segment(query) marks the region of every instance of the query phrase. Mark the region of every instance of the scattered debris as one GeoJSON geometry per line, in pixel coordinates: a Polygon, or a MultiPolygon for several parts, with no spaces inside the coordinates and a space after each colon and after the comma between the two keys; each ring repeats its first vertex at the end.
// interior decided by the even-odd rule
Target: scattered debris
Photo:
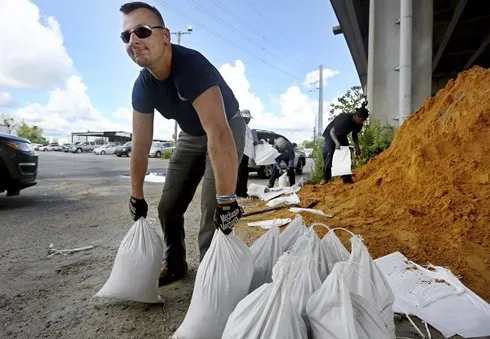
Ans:
{"type": "Polygon", "coordinates": [[[64,255],[66,255],[78,252],[90,250],[96,247],[95,245],[91,245],[83,247],[71,249],[58,250],[54,248],[54,244],[52,242],[49,246],[47,256],[48,258],[57,254],[64,255]]]}

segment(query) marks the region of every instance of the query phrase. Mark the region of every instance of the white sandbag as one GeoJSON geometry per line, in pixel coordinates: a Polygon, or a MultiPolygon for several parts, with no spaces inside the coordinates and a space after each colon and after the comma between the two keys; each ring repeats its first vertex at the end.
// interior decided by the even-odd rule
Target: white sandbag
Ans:
{"type": "Polygon", "coordinates": [[[279,177],[278,182],[278,187],[282,188],[285,187],[289,187],[290,185],[289,179],[286,171],[279,177]]]}
{"type": "Polygon", "coordinates": [[[321,243],[322,247],[326,256],[328,272],[332,270],[334,265],[338,262],[344,262],[348,260],[350,256],[349,253],[335,233],[334,231],[330,231],[322,238],[321,243]]]}
{"type": "Polygon", "coordinates": [[[310,328],[306,310],[306,304],[313,293],[321,287],[322,283],[318,274],[318,270],[316,266],[312,265],[313,259],[313,241],[310,240],[309,229],[303,236],[298,239],[290,251],[292,260],[297,262],[298,267],[297,272],[291,272],[291,277],[289,278],[293,280],[293,284],[291,294],[291,300],[294,306],[300,314],[308,329],[310,328]]]}
{"type": "Polygon", "coordinates": [[[351,239],[352,252],[345,268],[345,275],[348,282],[350,291],[355,294],[363,298],[369,306],[382,316],[381,320],[386,328],[391,337],[395,338],[395,330],[393,309],[393,305],[395,300],[394,295],[388,282],[379,268],[370,255],[367,248],[360,237],[353,235],[351,239]]]}
{"type": "Polygon", "coordinates": [[[311,326],[313,339],[321,339],[325,338],[340,339],[395,339],[395,333],[391,333],[384,323],[382,314],[364,298],[351,292],[349,286],[349,270],[353,263],[343,262],[335,265],[332,271],[320,288],[311,297],[307,305],[307,314],[309,318],[311,326]]]}
{"type": "Polygon", "coordinates": [[[263,284],[272,282],[272,272],[274,266],[283,252],[281,246],[279,238],[280,234],[280,229],[276,226],[272,226],[269,230],[254,242],[250,248],[254,266],[254,271],[249,290],[250,293],[263,284]]]}
{"type": "Polygon", "coordinates": [[[332,177],[352,174],[351,165],[351,152],[349,146],[341,146],[340,149],[335,149],[332,160],[332,177]]]}
{"type": "Polygon", "coordinates": [[[258,144],[255,147],[255,156],[254,160],[257,165],[261,166],[270,165],[275,163],[275,159],[281,154],[273,146],[266,142],[262,142],[264,143],[258,144]]]}
{"type": "Polygon", "coordinates": [[[290,272],[295,272],[298,268],[296,264],[291,261],[290,253],[286,252],[280,257],[273,270],[273,282],[263,285],[250,294],[241,301],[230,316],[227,323],[223,334],[222,339],[256,339],[260,338],[275,339],[307,339],[307,334],[306,327],[300,315],[294,307],[290,298],[292,286],[292,280],[287,278],[290,272]]]}
{"type": "Polygon", "coordinates": [[[283,252],[288,251],[292,247],[299,237],[301,237],[306,230],[306,227],[301,216],[302,215],[296,215],[295,219],[290,223],[288,225],[285,230],[281,233],[280,238],[281,245],[283,252]]]}
{"type": "Polygon", "coordinates": [[[229,316],[238,303],[247,295],[254,270],[252,258],[249,248],[240,240],[232,234],[226,235],[217,229],[210,246],[198,268],[191,302],[187,313],[182,323],[173,336],[174,339],[220,339],[229,316]]]}
{"type": "Polygon", "coordinates": [[[109,278],[103,287],[97,292],[96,297],[104,297],[146,303],[154,303],[161,302],[158,292],[158,282],[163,256],[164,247],[163,244],[163,233],[159,224],[155,223],[150,223],[146,218],[140,218],[133,225],[122,240],[115,259],[112,271],[109,278]]]}
{"type": "Polygon", "coordinates": [[[311,295],[306,307],[306,311],[311,326],[312,336],[313,339],[359,339],[357,334],[349,288],[343,278],[341,265],[335,265],[331,272],[318,290],[311,295]]]}
{"type": "Polygon", "coordinates": [[[324,282],[327,276],[329,271],[328,264],[328,260],[326,252],[322,245],[321,241],[318,237],[314,229],[315,226],[320,226],[325,228],[330,231],[330,228],[326,225],[322,223],[312,223],[309,228],[307,232],[308,236],[309,236],[312,243],[312,251],[313,255],[312,260],[312,266],[316,267],[319,276],[322,283],[324,282]]]}

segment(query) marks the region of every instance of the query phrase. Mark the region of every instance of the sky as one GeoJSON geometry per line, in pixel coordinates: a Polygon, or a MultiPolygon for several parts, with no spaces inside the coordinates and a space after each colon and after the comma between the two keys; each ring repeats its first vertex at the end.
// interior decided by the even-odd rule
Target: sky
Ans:
{"type": "MultiPolygon", "coordinates": [[[[331,28],[338,24],[329,0],[289,1],[271,0],[262,2],[258,0],[153,0],[149,2],[160,10],[171,32],[186,31],[190,24],[193,32],[182,36],[182,45],[199,51],[215,65],[234,92],[242,109],[249,109],[253,117],[249,127],[272,130],[298,142],[312,138],[319,105],[318,95],[319,65],[324,65],[324,121],[326,121],[330,103],[352,86],[360,83],[343,35],[334,36],[331,28]]],[[[126,1],[110,0],[99,1],[91,0],[0,0],[0,109],[0,113],[42,128],[46,137],[57,138],[69,136],[71,132],[111,130],[131,131],[131,89],[141,68],[130,60],[119,37],[122,27],[122,15],[118,8],[126,1]]],[[[155,112],[154,138],[172,139],[174,121],[165,119],[155,112]]],[[[172,34],[172,42],[177,43],[177,36],[172,34]]]]}

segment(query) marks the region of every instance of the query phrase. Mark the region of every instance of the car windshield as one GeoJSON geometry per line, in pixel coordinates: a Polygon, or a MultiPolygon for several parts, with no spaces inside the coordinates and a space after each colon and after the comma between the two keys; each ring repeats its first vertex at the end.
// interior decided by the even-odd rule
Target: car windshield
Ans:
{"type": "Polygon", "coordinates": [[[160,143],[156,142],[153,142],[152,145],[152,147],[156,147],[154,148],[160,147],[160,143]]]}
{"type": "Polygon", "coordinates": [[[131,146],[131,142],[127,142],[122,146],[131,146]]]}

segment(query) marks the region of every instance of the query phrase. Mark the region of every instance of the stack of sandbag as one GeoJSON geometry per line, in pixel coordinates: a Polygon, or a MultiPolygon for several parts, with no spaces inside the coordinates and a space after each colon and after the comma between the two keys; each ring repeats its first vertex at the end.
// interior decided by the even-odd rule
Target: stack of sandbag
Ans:
{"type": "Polygon", "coordinates": [[[335,233],[336,229],[330,230],[321,241],[312,227],[317,226],[328,227],[322,224],[313,224],[310,228],[306,227],[301,216],[297,215],[294,219],[280,235],[277,245],[278,230],[272,228],[252,245],[254,252],[263,254],[260,261],[254,259],[256,272],[267,272],[257,268],[257,262],[264,262],[258,267],[273,266],[279,251],[285,252],[274,266],[272,281],[258,286],[267,276],[256,280],[249,295],[241,301],[228,319],[223,338],[304,338],[305,329],[308,338],[366,339],[370,338],[395,339],[395,330],[393,318],[393,309],[394,297],[389,285],[370,255],[361,238],[351,233],[352,253],[349,253],[335,233]]]}
{"type": "Polygon", "coordinates": [[[313,293],[306,307],[306,312],[312,328],[312,338],[317,339],[326,337],[347,339],[370,338],[395,339],[395,328],[393,318],[393,309],[394,297],[390,287],[381,272],[372,259],[360,236],[353,235],[351,239],[352,252],[346,260],[339,260],[347,251],[335,234],[333,229],[325,237],[330,245],[327,251],[331,256],[327,258],[335,263],[320,289],[313,293]]]}
{"type": "Polygon", "coordinates": [[[252,255],[249,248],[240,240],[232,234],[226,236],[222,231],[216,230],[210,246],[198,268],[191,302],[184,320],[173,336],[174,339],[220,339],[222,335],[229,316],[236,306],[248,293],[254,271],[252,255]]]}

